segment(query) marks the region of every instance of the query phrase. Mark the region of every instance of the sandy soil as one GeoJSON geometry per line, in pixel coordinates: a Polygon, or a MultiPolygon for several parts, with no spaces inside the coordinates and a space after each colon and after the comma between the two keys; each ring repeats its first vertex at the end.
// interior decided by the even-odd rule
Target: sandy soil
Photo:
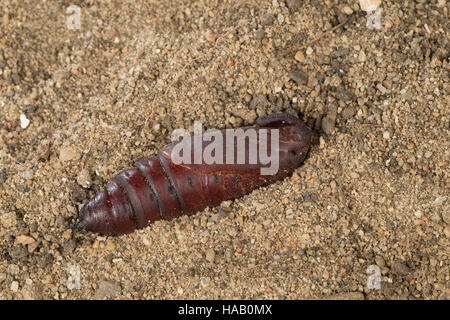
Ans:
{"type": "Polygon", "coordinates": [[[304,299],[308,298],[369,299],[449,299],[449,189],[449,120],[448,7],[446,0],[384,1],[380,29],[369,29],[356,1],[293,0],[255,1],[115,1],[26,1],[1,1],[0,6],[0,299],[90,299],[95,298],[142,299],[204,299],[227,298],[304,299]],[[77,219],[79,209],[118,172],[141,157],[149,156],[170,141],[170,133],[177,128],[192,128],[194,120],[202,120],[206,128],[222,128],[253,124],[258,115],[284,111],[302,115],[316,132],[308,160],[291,177],[193,216],[158,222],[137,233],[114,238],[73,232],[67,227],[77,219]],[[80,7],[81,29],[70,29],[66,23],[75,14],[65,12],[72,3],[80,7]],[[321,37],[325,31],[342,24],[321,37]]]}

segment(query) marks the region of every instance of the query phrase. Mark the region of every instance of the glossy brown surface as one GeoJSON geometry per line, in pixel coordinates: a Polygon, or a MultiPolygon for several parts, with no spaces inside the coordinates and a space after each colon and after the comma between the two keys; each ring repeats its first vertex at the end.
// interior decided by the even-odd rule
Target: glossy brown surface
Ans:
{"type": "MultiPolygon", "coordinates": [[[[222,201],[236,198],[247,194],[256,188],[282,179],[287,176],[302,163],[308,151],[311,135],[310,129],[300,120],[287,114],[276,114],[260,117],[254,129],[259,133],[262,128],[268,131],[267,142],[270,152],[279,152],[279,168],[275,175],[261,175],[260,169],[265,166],[259,163],[250,164],[175,164],[171,159],[171,153],[176,143],[171,144],[162,149],[155,157],[143,159],[135,163],[135,167],[121,172],[100,192],[82,208],[78,222],[73,227],[109,235],[118,235],[132,232],[136,229],[142,228],[159,219],[172,219],[184,214],[192,214],[209,206],[216,206],[222,201]],[[271,128],[279,128],[279,150],[270,150],[271,128]]],[[[245,145],[245,159],[248,159],[251,151],[249,139],[245,145]]],[[[227,136],[226,131],[222,129],[221,133],[225,142],[227,136]]],[[[202,146],[203,150],[210,142],[203,142],[202,146]]],[[[235,156],[237,156],[237,144],[235,144],[235,156]]]]}

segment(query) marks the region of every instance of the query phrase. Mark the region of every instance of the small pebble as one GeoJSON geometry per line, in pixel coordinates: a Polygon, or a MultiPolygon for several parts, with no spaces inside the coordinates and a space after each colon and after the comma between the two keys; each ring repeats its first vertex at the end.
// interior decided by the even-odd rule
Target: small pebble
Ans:
{"type": "Polygon", "coordinates": [[[19,288],[19,283],[17,281],[13,281],[11,284],[10,288],[12,292],[17,292],[19,288]]]}
{"type": "Polygon", "coordinates": [[[386,94],[387,90],[381,83],[378,83],[376,87],[377,87],[377,88],[382,94],[386,94]]]}
{"type": "Polygon", "coordinates": [[[34,177],[34,176],[33,172],[29,169],[25,169],[21,174],[24,179],[28,180],[32,180],[34,177]]]}
{"type": "Polygon", "coordinates": [[[96,292],[96,299],[112,298],[120,294],[121,293],[121,289],[120,285],[114,282],[110,281],[101,281],[98,288],[96,292]]]}
{"type": "Polygon", "coordinates": [[[21,114],[20,117],[20,125],[22,129],[24,129],[28,127],[30,123],[30,121],[26,116],[25,114],[21,114]]]}
{"type": "Polygon", "coordinates": [[[215,255],[215,253],[214,249],[210,248],[206,251],[206,260],[211,263],[214,263],[216,253],[215,255]]]}
{"type": "Polygon", "coordinates": [[[360,62],[365,62],[366,60],[366,55],[364,51],[362,50],[360,50],[358,58],[360,62]]]}
{"type": "Polygon", "coordinates": [[[435,258],[431,257],[430,260],[430,264],[432,267],[436,267],[438,262],[435,258]]]}
{"type": "Polygon", "coordinates": [[[109,239],[106,243],[106,244],[105,248],[110,251],[114,251],[116,249],[116,245],[114,241],[110,240],[109,239]]]}
{"type": "Polygon", "coordinates": [[[19,274],[20,270],[19,266],[15,264],[9,264],[7,268],[8,275],[9,274],[14,276],[19,274]]]}
{"type": "Polygon", "coordinates": [[[263,28],[261,28],[255,31],[255,38],[260,41],[264,38],[265,34],[265,32],[263,28]]]}
{"type": "Polygon", "coordinates": [[[277,19],[280,24],[282,24],[284,21],[284,16],[282,14],[278,14],[277,19]]]}
{"type": "Polygon", "coordinates": [[[9,23],[9,14],[7,13],[5,13],[2,18],[2,22],[5,27],[7,27],[9,23]]]}
{"type": "Polygon", "coordinates": [[[145,246],[149,247],[153,244],[152,243],[147,237],[143,237],[142,241],[145,246]]]}
{"type": "Polygon", "coordinates": [[[353,11],[349,6],[345,6],[342,11],[347,15],[351,15],[353,12],[353,11]]]}
{"type": "Polygon", "coordinates": [[[12,211],[11,212],[0,215],[0,221],[1,225],[5,228],[9,228],[13,227],[17,224],[17,220],[16,213],[12,211]]]}
{"type": "Polygon", "coordinates": [[[84,188],[88,188],[90,187],[92,183],[91,178],[89,171],[85,168],[83,168],[80,172],[77,177],[77,183],[83,187],[84,188]]]}
{"type": "Polygon", "coordinates": [[[334,132],[335,126],[335,120],[327,116],[326,116],[322,118],[321,125],[323,131],[328,135],[329,135],[334,132]]]}
{"type": "Polygon", "coordinates": [[[380,256],[376,256],[375,259],[375,261],[378,267],[379,266],[381,268],[385,267],[385,262],[384,258],[380,256]]]}
{"type": "Polygon", "coordinates": [[[450,225],[447,225],[444,229],[444,235],[448,238],[450,238],[450,225]]]}
{"type": "Polygon", "coordinates": [[[269,26],[273,24],[275,19],[273,15],[271,14],[264,14],[261,18],[261,24],[264,26],[269,26]]]}
{"type": "Polygon", "coordinates": [[[346,14],[341,12],[340,14],[339,12],[337,19],[338,17],[338,22],[341,23],[343,23],[347,21],[348,17],[346,14]]]}
{"type": "Polygon", "coordinates": [[[48,160],[50,155],[50,142],[47,140],[42,140],[38,146],[36,153],[39,160],[48,160]]]}
{"type": "Polygon", "coordinates": [[[374,11],[380,6],[381,2],[381,0],[359,0],[359,3],[361,10],[368,12],[369,11],[374,11]]]}
{"type": "Polygon", "coordinates": [[[404,276],[408,275],[411,271],[409,267],[404,263],[400,261],[395,261],[392,266],[391,268],[394,273],[397,274],[404,276]]]}
{"type": "Polygon", "coordinates": [[[69,161],[75,159],[77,156],[77,154],[75,150],[72,146],[68,146],[60,149],[59,159],[62,161],[69,161]]]}
{"type": "Polygon", "coordinates": [[[294,80],[297,84],[302,85],[306,85],[306,84],[308,80],[308,75],[304,72],[302,70],[294,69],[290,71],[289,74],[290,79],[294,80]]]}
{"type": "Polygon", "coordinates": [[[289,9],[293,12],[295,12],[299,10],[304,4],[304,0],[286,0],[286,4],[289,9]]]}
{"type": "Polygon", "coordinates": [[[18,237],[17,235],[15,242],[19,244],[25,245],[30,244],[35,242],[35,239],[29,236],[25,235],[19,235],[18,237]]]}
{"type": "Polygon", "coordinates": [[[305,61],[305,57],[302,50],[300,50],[295,54],[295,58],[294,56],[295,60],[296,60],[302,63],[305,61]]]}
{"type": "Polygon", "coordinates": [[[208,33],[206,36],[207,41],[211,43],[214,43],[216,39],[215,35],[212,33],[208,33]]]}
{"type": "Polygon", "coordinates": [[[227,233],[232,237],[235,237],[237,234],[236,228],[232,227],[230,227],[227,229],[227,233]]]}

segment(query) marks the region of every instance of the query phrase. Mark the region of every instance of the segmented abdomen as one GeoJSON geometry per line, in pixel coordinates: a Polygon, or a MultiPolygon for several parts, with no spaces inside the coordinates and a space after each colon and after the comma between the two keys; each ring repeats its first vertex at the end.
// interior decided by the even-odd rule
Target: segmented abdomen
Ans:
{"type": "Polygon", "coordinates": [[[105,189],[97,194],[82,210],[78,227],[83,228],[88,227],[89,231],[111,234],[117,234],[128,233],[141,228],[159,219],[171,219],[177,217],[182,213],[183,201],[171,178],[171,174],[163,159],[158,155],[157,157],[145,158],[135,163],[134,167],[121,172],[110,182],[106,185],[105,189]]]}

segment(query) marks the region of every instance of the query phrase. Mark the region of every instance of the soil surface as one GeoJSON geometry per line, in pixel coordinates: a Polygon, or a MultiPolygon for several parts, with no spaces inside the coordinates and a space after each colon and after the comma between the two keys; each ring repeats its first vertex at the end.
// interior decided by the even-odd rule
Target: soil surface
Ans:
{"type": "Polygon", "coordinates": [[[186,1],[48,1],[1,1],[0,6],[0,299],[319,299],[449,299],[449,244],[450,230],[449,185],[449,4],[444,0],[383,1],[379,27],[366,23],[372,16],[360,10],[357,1],[304,0],[186,1]],[[300,115],[315,131],[308,159],[289,177],[234,201],[170,221],[161,221],[127,236],[109,237],[73,231],[67,227],[77,219],[80,208],[120,171],[169,143],[172,131],[180,127],[192,130],[194,120],[201,120],[205,128],[230,128],[253,124],[258,116],[278,112],[300,115]]]}

